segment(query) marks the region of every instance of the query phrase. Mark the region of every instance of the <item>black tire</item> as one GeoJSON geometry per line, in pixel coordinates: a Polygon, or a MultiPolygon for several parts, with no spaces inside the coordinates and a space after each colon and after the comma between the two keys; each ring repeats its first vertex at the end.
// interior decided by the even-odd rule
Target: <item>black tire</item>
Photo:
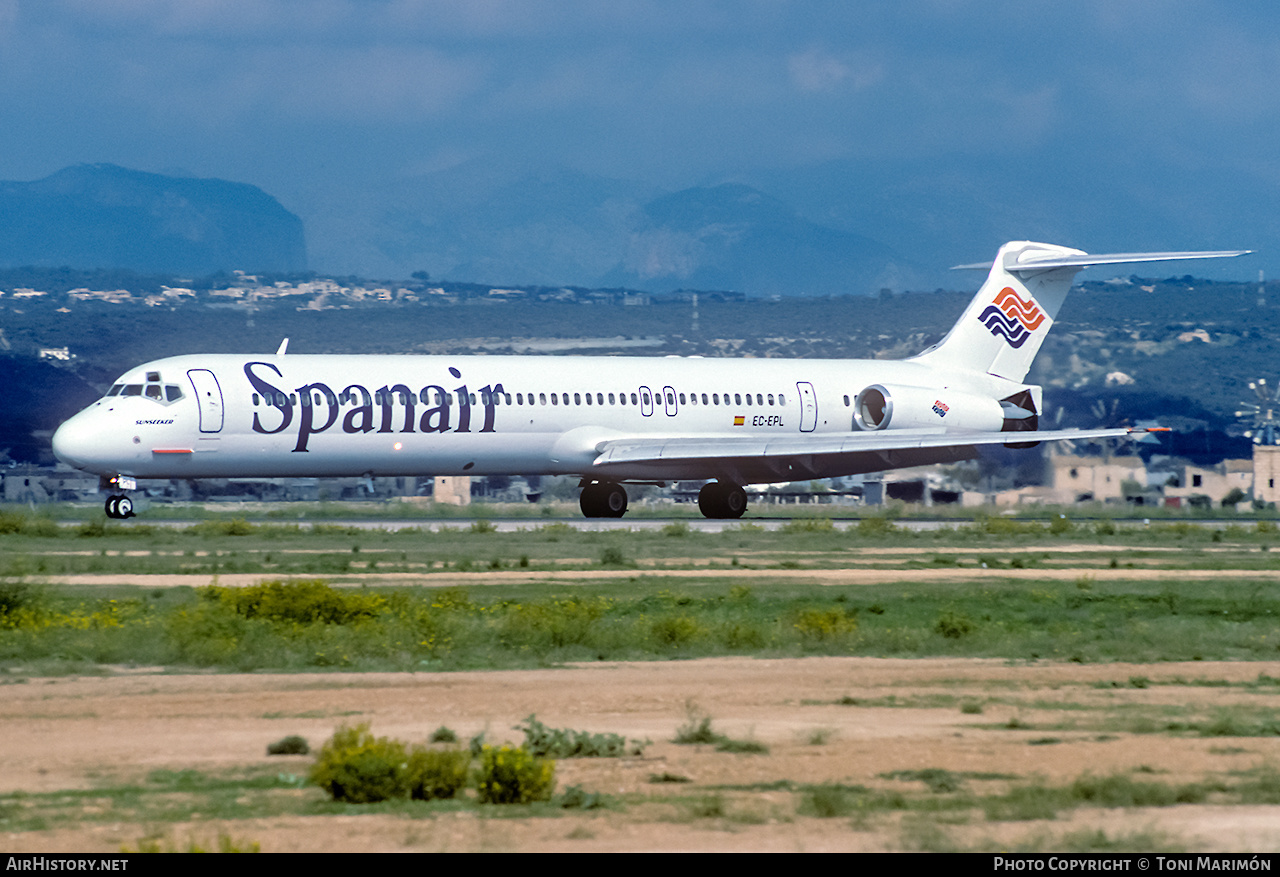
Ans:
{"type": "Polygon", "coordinates": [[[121,519],[127,519],[135,516],[131,499],[126,496],[121,496],[118,500],[116,506],[116,516],[121,519]]]}
{"type": "Polygon", "coordinates": [[[721,517],[719,513],[722,503],[721,497],[723,485],[719,482],[709,482],[703,486],[699,493],[698,500],[698,507],[704,517],[713,519],[721,517]]]}
{"type": "Polygon", "coordinates": [[[113,519],[118,518],[117,506],[121,497],[117,495],[110,495],[105,502],[105,513],[108,518],[113,519]]]}
{"type": "Polygon", "coordinates": [[[745,491],[741,486],[732,483],[719,481],[706,484],[699,493],[698,504],[700,510],[705,517],[715,519],[735,519],[743,517],[747,506],[747,497],[745,491]]]}
{"type": "Polygon", "coordinates": [[[745,490],[740,485],[727,485],[722,500],[724,513],[723,518],[736,519],[741,518],[746,510],[748,502],[745,490]]]}
{"type": "Polygon", "coordinates": [[[592,483],[583,487],[580,497],[580,508],[584,516],[588,518],[604,517],[603,504],[601,497],[601,485],[597,483],[592,483]]]}
{"type": "Polygon", "coordinates": [[[627,512],[628,498],[625,488],[619,484],[601,484],[602,490],[600,496],[600,507],[603,517],[621,518],[627,512]]]}

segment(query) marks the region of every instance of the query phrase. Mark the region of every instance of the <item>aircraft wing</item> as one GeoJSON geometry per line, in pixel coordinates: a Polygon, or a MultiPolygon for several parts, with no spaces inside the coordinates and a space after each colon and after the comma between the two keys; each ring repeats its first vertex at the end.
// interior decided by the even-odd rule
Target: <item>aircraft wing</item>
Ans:
{"type": "Polygon", "coordinates": [[[964,432],[920,429],[880,430],[834,436],[806,436],[642,437],[610,440],[601,444],[593,466],[604,473],[613,468],[684,466],[702,463],[713,469],[718,462],[754,460],[773,470],[790,460],[809,461],[821,457],[828,467],[846,456],[852,462],[861,455],[949,448],[966,448],[981,445],[1023,445],[1034,442],[1128,437],[1165,430],[1160,428],[1108,428],[1104,429],[997,432],[964,432]]]}

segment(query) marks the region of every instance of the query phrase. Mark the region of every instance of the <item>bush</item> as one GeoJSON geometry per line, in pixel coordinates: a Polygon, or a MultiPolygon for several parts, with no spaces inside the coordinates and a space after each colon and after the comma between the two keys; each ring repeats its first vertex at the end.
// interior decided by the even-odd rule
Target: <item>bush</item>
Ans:
{"type": "Polygon", "coordinates": [[[297,735],[290,735],[267,746],[267,755],[292,755],[297,754],[304,755],[310,752],[309,745],[304,737],[297,735]]]}
{"type": "Polygon", "coordinates": [[[406,771],[406,785],[410,797],[417,800],[451,799],[465,786],[471,759],[468,750],[432,750],[416,746],[409,756],[406,771]]]}
{"type": "Polygon", "coordinates": [[[456,732],[446,726],[442,725],[433,732],[429,738],[429,742],[436,743],[454,743],[458,740],[456,732]]]}
{"type": "Polygon", "coordinates": [[[353,727],[341,727],[322,747],[309,774],[309,781],[323,789],[335,800],[353,803],[370,803],[407,796],[409,789],[408,755],[403,743],[386,738],[374,738],[366,722],[353,727]]]}
{"type": "Polygon", "coordinates": [[[231,588],[212,586],[200,590],[202,597],[220,602],[244,618],[261,618],[274,622],[309,624],[317,622],[327,624],[345,624],[374,617],[386,607],[386,599],[378,595],[355,592],[344,592],[327,585],[322,579],[293,581],[271,581],[243,588],[231,588]]]}
{"type": "Polygon", "coordinates": [[[479,799],[482,803],[501,804],[519,804],[551,800],[555,784],[555,761],[536,758],[523,747],[495,747],[486,745],[481,748],[480,757],[481,761],[478,787],[479,799]]]}
{"type": "Polygon", "coordinates": [[[794,626],[804,641],[827,641],[851,634],[857,630],[857,614],[838,607],[831,609],[805,608],[798,612],[794,626]]]}
{"type": "Polygon", "coordinates": [[[950,610],[946,610],[940,614],[934,626],[934,632],[946,638],[953,639],[960,639],[972,633],[975,628],[974,622],[964,614],[950,610]]]}

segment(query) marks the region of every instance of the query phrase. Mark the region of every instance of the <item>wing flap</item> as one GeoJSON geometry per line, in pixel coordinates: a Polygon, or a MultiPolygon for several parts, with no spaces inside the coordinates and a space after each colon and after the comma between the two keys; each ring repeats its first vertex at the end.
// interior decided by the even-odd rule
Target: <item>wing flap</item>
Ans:
{"type": "Polygon", "coordinates": [[[939,430],[886,430],[831,437],[806,437],[792,436],[776,438],[749,436],[694,437],[663,437],[620,439],[604,442],[593,465],[603,467],[624,463],[652,463],[751,458],[773,458],[826,456],[886,451],[993,445],[1017,445],[1033,442],[1127,437],[1160,430],[1121,428],[1110,429],[964,433],[939,430]]]}

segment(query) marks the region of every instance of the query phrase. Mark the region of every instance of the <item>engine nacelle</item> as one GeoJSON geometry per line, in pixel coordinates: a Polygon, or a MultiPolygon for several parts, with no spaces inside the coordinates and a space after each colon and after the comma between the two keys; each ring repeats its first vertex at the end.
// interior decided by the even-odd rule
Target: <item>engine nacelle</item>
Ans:
{"type": "Polygon", "coordinates": [[[854,401],[854,420],[862,430],[873,430],[932,427],[942,426],[975,431],[1001,431],[1006,415],[999,401],[959,391],[908,386],[890,386],[875,384],[862,389],[854,401]]]}

